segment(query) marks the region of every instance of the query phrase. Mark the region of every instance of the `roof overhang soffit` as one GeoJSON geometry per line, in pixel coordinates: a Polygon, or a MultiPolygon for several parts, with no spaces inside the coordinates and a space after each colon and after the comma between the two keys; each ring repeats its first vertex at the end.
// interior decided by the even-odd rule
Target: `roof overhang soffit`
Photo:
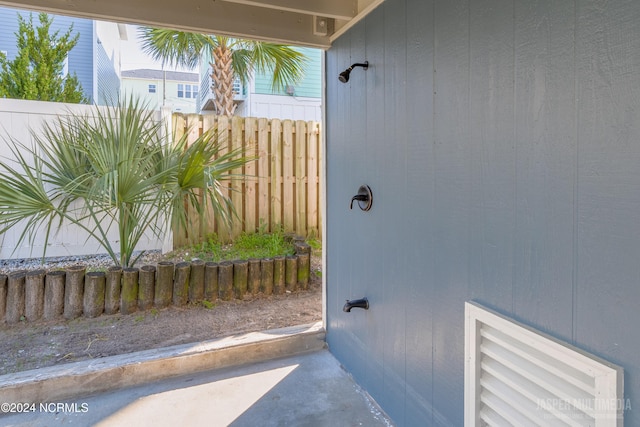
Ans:
{"type": "Polygon", "coordinates": [[[182,0],[178,2],[174,0],[111,0],[107,1],[85,0],[0,0],[0,5],[24,9],[95,19],[178,29],[182,30],[277,42],[297,45],[328,48],[334,40],[385,0],[182,0]]]}

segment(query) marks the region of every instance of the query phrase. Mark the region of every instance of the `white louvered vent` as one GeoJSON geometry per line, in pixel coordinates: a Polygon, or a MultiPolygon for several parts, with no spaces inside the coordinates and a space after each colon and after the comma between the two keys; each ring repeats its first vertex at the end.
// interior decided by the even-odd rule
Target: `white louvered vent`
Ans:
{"type": "Polygon", "coordinates": [[[496,426],[588,426],[599,427],[623,425],[623,372],[621,368],[496,313],[475,303],[465,303],[466,324],[465,331],[465,427],[496,426]]]}

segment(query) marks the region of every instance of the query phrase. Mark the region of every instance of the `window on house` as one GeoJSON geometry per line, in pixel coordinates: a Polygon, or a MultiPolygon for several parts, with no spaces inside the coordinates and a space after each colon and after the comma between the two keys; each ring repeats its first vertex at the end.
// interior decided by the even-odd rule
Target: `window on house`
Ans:
{"type": "Polygon", "coordinates": [[[154,84],[149,84],[148,87],[148,92],[151,93],[156,93],[156,85],[154,84]]]}
{"type": "Polygon", "coordinates": [[[242,95],[243,94],[243,90],[242,85],[240,79],[234,79],[233,86],[233,90],[234,94],[242,95]]]}
{"type": "Polygon", "coordinates": [[[196,99],[198,94],[198,89],[197,85],[183,84],[178,84],[177,94],[178,98],[181,98],[196,99]]]}

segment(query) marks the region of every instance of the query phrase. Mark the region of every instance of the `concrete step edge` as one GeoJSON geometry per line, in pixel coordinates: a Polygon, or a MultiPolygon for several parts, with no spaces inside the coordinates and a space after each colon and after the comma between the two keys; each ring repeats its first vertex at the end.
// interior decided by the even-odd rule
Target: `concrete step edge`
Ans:
{"type": "Polygon", "coordinates": [[[59,402],[63,400],[146,383],[180,375],[253,363],[271,359],[320,350],[326,347],[324,329],[321,321],[317,323],[250,333],[213,340],[173,346],[43,368],[0,376],[0,394],[3,403],[26,403],[59,402]]]}

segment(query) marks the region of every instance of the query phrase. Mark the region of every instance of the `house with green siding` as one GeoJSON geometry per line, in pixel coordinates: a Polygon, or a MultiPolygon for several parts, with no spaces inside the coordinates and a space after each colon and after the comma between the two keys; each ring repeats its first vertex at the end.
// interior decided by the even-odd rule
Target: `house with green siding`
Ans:
{"type": "MultiPolygon", "coordinates": [[[[323,52],[319,49],[298,47],[308,58],[304,78],[296,84],[289,85],[282,91],[273,91],[270,84],[271,78],[270,73],[256,73],[244,88],[238,80],[234,86],[236,94],[235,99],[237,106],[236,115],[248,117],[257,117],[302,120],[310,120],[321,121],[323,52]]],[[[203,58],[200,73],[200,96],[198,100],[198,111],[204,113],[213,111],[209,58],[203,58]]]]}

